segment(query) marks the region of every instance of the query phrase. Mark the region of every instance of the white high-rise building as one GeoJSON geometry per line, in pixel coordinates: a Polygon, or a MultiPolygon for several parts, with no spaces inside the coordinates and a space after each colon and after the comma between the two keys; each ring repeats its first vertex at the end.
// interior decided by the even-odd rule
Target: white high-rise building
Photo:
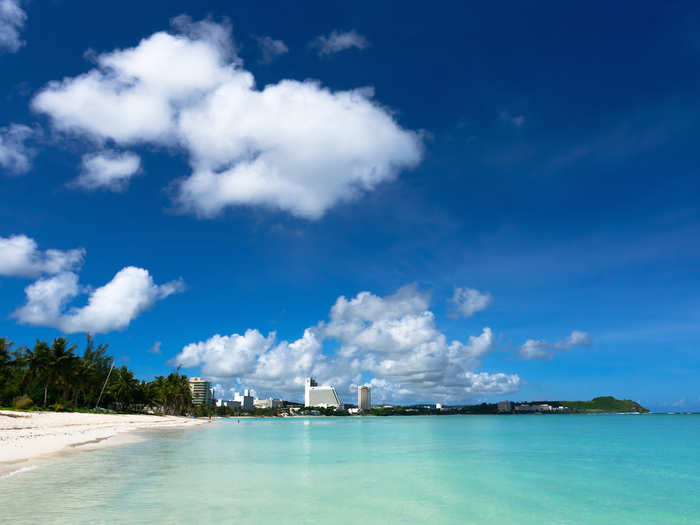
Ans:
{"type": "Polygon", "coordinates": [[[307,377],[305,383],[305,406],[310,407],[322,407],[326,408],[331,407],[340,407],[341,403],[333,386],[318,386],[317,382],[312,377],[307,377]]]}
{"type": "Polygon", "coordinates": [[[189,378],[189,386],[191,393],[193,405],[207,405],[213,402],[213,398],[211,390],[211,383],[199,377],[189,378]]]}
{"type": "Polygon", "coordinates": [[[250,390],[246,389],[242,395],[237,392],[234,395],[234,401],[239,402],[241,407],[246,410],[252,410],[254,407],[254,397],[250,394],[250,390]]]}
{"type": "Polygon", "coordinates": [[[257,408],[284,408],[284,401],[280,399],[270,397],[266,399],[254,399],[254,406],[257,408]]]}
{"type": "Polygon", "coordinates": [[[371,410],[371,392],[369,386],[363,385],[365,386],[358,386],[358,410],[371,410]]]}

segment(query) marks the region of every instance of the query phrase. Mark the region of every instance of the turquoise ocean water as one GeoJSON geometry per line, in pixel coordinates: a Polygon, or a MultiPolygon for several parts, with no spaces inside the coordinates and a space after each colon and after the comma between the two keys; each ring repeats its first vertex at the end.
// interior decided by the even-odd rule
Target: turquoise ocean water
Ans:
{"type": "Polygon", "coordinates": [[[199,428],[148,432],[143,442],[55,458],[31,470],[0,479],[0,522],[4,524],[88,524],[183,523],[201,525],[212,523],[251,524],[520,524],[700,524],[700,415],[554,415],[550,416],[466,416],[370,418],[310,418],[226,420],[199,428]]]}

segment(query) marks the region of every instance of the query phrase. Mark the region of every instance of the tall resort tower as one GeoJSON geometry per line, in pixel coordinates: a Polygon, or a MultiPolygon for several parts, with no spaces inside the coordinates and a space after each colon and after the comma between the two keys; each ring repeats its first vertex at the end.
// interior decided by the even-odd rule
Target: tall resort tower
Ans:
{"type": "Polygon", "coordinates": [[[339,407],[341,403],[333,386],[318,386],[317,382],[312,377],[307,377],[305,381],[305,406],[310,407],[339,407]]]}
{"type": "Polygon", "coordinates": [[[365,385],[366,386],[358,386],[358,410],[371,410],[371,396],[370,387],[365,385]]]}

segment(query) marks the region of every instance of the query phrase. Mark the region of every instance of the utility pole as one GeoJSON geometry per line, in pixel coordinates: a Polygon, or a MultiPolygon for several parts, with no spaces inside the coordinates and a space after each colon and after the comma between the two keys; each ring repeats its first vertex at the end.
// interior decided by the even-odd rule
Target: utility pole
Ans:
{"type": "Polygon", "coordinates": [[[95,409],[95,411],[98,407],[105,388],[110,376],[112,371],[114,367],[114,361],[113,361],[107,377],[104,383],[101,391],[96,404],[95,409]]]}

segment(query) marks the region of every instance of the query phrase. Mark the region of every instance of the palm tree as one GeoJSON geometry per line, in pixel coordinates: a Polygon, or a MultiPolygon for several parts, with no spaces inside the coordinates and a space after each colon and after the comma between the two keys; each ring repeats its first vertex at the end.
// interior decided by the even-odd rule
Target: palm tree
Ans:
{"type": "Polygon", "coordinates": [[[47,343],[42,341],[37,340],[36,344],[32,350],[27,349],[25,353],[25,357],[27,364],[27,372],[25,378],[25,382],[40,381],[44,386],[44,391],[43,406],[46,406],[48,386],[49,382],[48,377],[49,359],[50,349],[47,343]]]}
{"type": "Polygon", "coordinates": [[[16,356],[21,353],[21,350],[17,352],[10,352],[14,342],[9,341],[5,338],[0,338],[0,405],[3,405],[11,400],[12,397],[17,394],[17,381],[18,377],[17,370],[17,365],[22,361],[17,361],[16,356]],[[14,355],[15,359],[11,359],[14,355]]]}
{"type": "Polygon", "coordinates": [[[104,344],[100,344],[95,349],[94,338],[89,332],[86,336],[86,346],[82,358],[79,358],[74,377],[73,404],[75,406],[79,404],[82,398],[83,405],[88,406],[92,406],[96,400],[99,392],[107,376],[112,363],[112,358],[105,355],[108,345],[104,344]]]}
{"type": "Polygon", "coordinates": [[[11,341],[8,341],[4,336],[0,340],[0,369],[5,368],[3,367],[8,366],[11,358],[11,347],[15,344],[11,341]]]}
{"type": "MultiPolygon", "coordinates": [[[[63,386],[64,399],[68,397],[68,393],[70,389],[72,376],[75,369],[76,357],[73,352],[78,345],[68,346],[68,342],[64,337],[55,338],[49,352],[48,357],[45,393],[49,386],[53,386],[59,384],[63,386]]],[[[45,396],[44,404],[46,404],[46,394],[45,396]]]]}
{"type": "Polygon", "coordinates": [[[114,371],[111,378],[109,388],[110,393],[122,406],[126,405],[130,405],[133,401],[138,385],[138,380],[135,379],[133,372],[128,369],[125,365],[123,365],[114,371]]]}
{"type": "Polygon", "coordinates": [[[169,393],[171,413],[177,413],[181,414],[187,411],[191,406],[191,393],[187,376],[179,374],[179,367],[178,370],[174,373],[169,374],[166,380],[168,395],[169,393]]]}
{"type": "Polygon", "coordinates": [[[191,409],[191,393],[186,375],[179,375],[179,367],[178,371],[171,373],[166,377],[160,376],[156,377],[154,381],[149,384],[152,391],[152,401],[161,404],[163,413],[170,414],[181,414],[191,409]]]}
{"type": "Polygon", "coordinates": [[[152,393],[153,401],[159,404],[161,408],[161,412],[164,413],[167,411],[167,404],[166,381],[163,376],[157,376],[154,381],[150,382],[150,389],[152,393]]]}

